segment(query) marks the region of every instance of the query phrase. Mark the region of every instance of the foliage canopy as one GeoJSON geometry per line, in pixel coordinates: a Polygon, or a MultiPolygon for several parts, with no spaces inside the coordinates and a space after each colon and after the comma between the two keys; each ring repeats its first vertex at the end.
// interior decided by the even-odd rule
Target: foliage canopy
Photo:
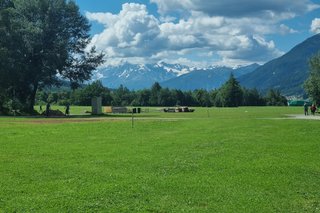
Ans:
{"type": "Polygon", "coordinates": [[[315,103],[320,104],[320,53],[318,53],[318,54],[312,57],[309,62],[310,72],[309,77],[305,82],[304,87],[307,93],[312,99],[315,103]]]}
{"type": "Polygon", "coordinates": [[[93,71],[97,66],[103,62],[103,54],[98,54],[94,47],[89,48],[90,38],[89,34],[90,26],[86,18],[80,14],[79,9],[74,1],[60,0],[56,0],[52,1],[48,0],[17,0],[11,1],[5,0],[1,0],[0,25],[1,42],[0,51],[1,66],[0,73],[2,87],[1,92],[12,99],[16,98],[21,104],[21,110],[28,111],[32,111],[35,101],[35,96],[38,89],[55,85],[59,85],[63,79],[70,81],[74,88],[80,83],[90,79],[93,71]]]}

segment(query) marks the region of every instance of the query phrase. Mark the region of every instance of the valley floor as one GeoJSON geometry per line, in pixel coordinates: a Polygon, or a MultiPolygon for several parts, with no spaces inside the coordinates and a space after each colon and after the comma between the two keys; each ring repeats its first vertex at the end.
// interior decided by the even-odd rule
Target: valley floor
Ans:
{"type": "Polygon", "coordinates": [[[0,117],[0,189],[0,212],[318,212],[320,208],[320,163],[318,130],[320,126],[319,116],[304,116],[302,108],[274,107],[206,108],[196,108],[195,113],[164,113],[152,108],[146,113],[135,116],[133,126],[131,115],[109,115],[101,117],[83,116],[83,107],[71,107],[72,116],[68,118],[22,118],[0,117]],[[287,119],[289,114],[293,119],[287,119]]]}

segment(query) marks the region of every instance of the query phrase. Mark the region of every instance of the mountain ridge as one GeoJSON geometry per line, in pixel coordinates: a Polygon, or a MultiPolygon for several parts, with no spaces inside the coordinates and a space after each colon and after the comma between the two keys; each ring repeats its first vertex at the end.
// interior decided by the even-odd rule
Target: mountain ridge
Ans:
{"type": "Polygon", "coordinates": [[[189,90],[202,89],[210,90],[219,88],[222,84],[226,82],[232,73],[233,73],[235,77],[238,77],[251,72],[261,65],[255,64],[250,65],[236,68],[224,67],[226,66],[218,67],[214,67],[203,69],[199,69],[194,71],[160,83],[162,87],[167,87],[173,89],[189,90]]]}
{"type": "Polygon", "coordinates": [[[237,77],[252,71],[260,65],[256,64],[234,68],[222,66],[212,66],[205,68],[190,67],[185,65],[177,64],[168,64],[163,62],[159,62],[154,64],[131,64],[126,62],[126,63],[116,66],[108,66],[103,69],[98,70],[95,74],[94,79],[97,80],[101,80],[104,86],[111,88],[117,88],[121,85],[133,90],[139,89],[150,88],[154,82],[159,82],[164,87],[186,90],[201,89],[213,89],[218,87],[227,80],[231,73],[234,73],[236,77],[237,77]],[[188,82],[183,83],[187,86],[181,85],[180,81],[185,78],[189,78],[188,82]],[[208,85],[204,88],[203,85],[208,85]]]}
{"type": "Polygon", "coordinates": [[[308,63],[309,59],[314,55],[319,52],[320,48],[320,33],[307,39],[294,47],[288,52],[282,56],[278,58],[272,60],[263,65],[252,72],[242,76],[238,79],[241,85],[250,88],[256,88],[262,91],[272,88],[280,90],[284,95],[300,95],[304,94],[303,86],[303,82],[307,79],[309,70],[308,63]]]}

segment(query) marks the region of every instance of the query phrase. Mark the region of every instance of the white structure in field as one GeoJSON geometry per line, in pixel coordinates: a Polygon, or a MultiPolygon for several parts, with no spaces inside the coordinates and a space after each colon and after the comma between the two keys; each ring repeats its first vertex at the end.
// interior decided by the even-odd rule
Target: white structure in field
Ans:
{"type": "Polygon", "coordinates": [[[93,97],[91,101],[92,105],[92,115],[98,115],[102,114],[102,98],[100,97],[94,97],[94,99],[93,97]]]}

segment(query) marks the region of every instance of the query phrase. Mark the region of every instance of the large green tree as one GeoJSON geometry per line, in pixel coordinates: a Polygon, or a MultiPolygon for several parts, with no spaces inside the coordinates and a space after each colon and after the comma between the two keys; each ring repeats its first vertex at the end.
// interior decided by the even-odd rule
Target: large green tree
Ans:
{"type": "Polygon", "coordinates": [[[320,103],[320,53],[318,53],[318,54],[312,57],[309,62],[310,72],[309,77],[305,82],[304,87],[307,93],[311,99],[319,105],[320,103]]]}
{"type": "Polygon", "coordinates": [[[287,98],[282,95],[281,94],[279,90],[270,89],[267,93],[265,99],[267,107],[268,106],[286,106],[287,104],[287,98]]]}
{"type": "Polygon", "coordinates": [[[145,90],[137,91],[137,95],[135,96],[137,96],[135,100],[135,105],[147,106],[151,105],[149,103],[150,95],[151,93],[149,89],[143,89],[145,90]]]}
{"type": "Polygon", "coordinates": [[[210,96],[208,92],[209,91],[207,91],[203,89],[199,89],[194,91],[195,97],[196,100],[199,105],[203,107],[208,106],[206,107],[211,106],[210,100],[210,96]]]}
{"type": "Polygon", "coordinates": [[[111,92],[112,98],[113,99],[111,103],[111,104],[115,106],[126,106],[131,105],[131,103],[134,99],[130,90],[122,85],[121,84],[119,88],[111,92]]]}
{"type": "Polygon", "coordinates": [[[95,81],[85,87],[81,89],[75,90],[72,96],[72,98],[73,104],[80,105],[88,106],[91,105],[91,101],[92,97],[102,97],[102,104],[105,105],[110,105],[112,97],[111,98],[110,90],[102,85],[101,81],[95,81]]]}
{"type": "Polygon", "coordinates": [[[151,106],[160,106],[161,102],[160,92],[162,88],[158,82],[156,82],[152,85],[151,89],[150,100],[150,102],[149,102],[151,106]]]}
{"type": "Polygon", "coordinates": [[[219,93],[218,95],[222,103],[222,106],[225,107],[237,107],[242,105],[243,101],[243,91],[239,83],[236,79],[233,74],[231,74],[227,82],[219,89],[219,93]]]}
{"type": "Polygon", "coordinates": [[[69,80],[73,87],[91,78],[92,72],[97,66],[103,62],[103,54],[98,54],[94,48],[89,49],[90,37],[89,32],[90,26],[86,18],[80,14],[79,9],[74,1],[64,0],[13,0],[14,6],[11,10],[10,22],[6,21],[10,26],[6,27],[7,35],[10,30],[15,37],[7,36],[8,43],[14,43],[15,47],[13,53],[4,53],[4,57],[9,61],[5,64],[12,66],[8,69],[0,70],[3,73],[14,70],[8,74],[14,77],[14,81],[10,83],[15,95],[23,103],[24,109],[22,110],[32,111],[34,106],[36,93],[39,88],[57,85],[63,80],[69,80]]]}
{"type": "Polygon", "coordinates": [[[24,68],[24,64],[23,43],[19,31],[22,27],[14,21],[16,17],[15,12],[15,8],[13,2],[9,0],[0,0],[0,112],[6,111],[10,109],[14,108],[13,104],[17,98],[16,91],[19,92],[15,88],[20,82],[16,79],[20,79],[23,74],[24,68]]]}
{"type": "Polygon", "coordinates": [[[262,106],[266,104],[265,101],[266,101],[261,95],[258,91],[257,89],[249,89],[243,88],[243,105],[246,106],[262,106]]]}

